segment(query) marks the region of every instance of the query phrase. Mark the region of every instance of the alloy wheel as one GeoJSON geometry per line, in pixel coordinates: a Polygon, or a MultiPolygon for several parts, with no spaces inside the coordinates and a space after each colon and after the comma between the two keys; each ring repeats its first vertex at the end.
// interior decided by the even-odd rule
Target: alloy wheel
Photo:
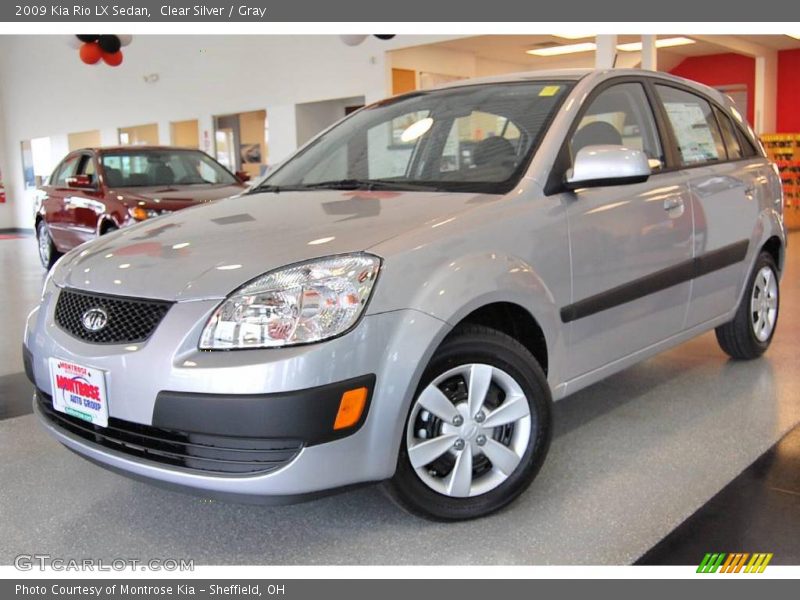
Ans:
{"type": "Polygon", "coordinates": [[[757,273],[753,286],[750,304],[751,325],[756,338],[761,342],[767,341],[773,332],[777,318],[778,306],[778,287],[775,274],[769,266],[763,266],[757,273]]]}
{"type": "Polygon", "coordinates": [[[46,225],[42,222],[40,222],[37,233],[38,249],[41,261],[43,265],[49,265],[50,261],[51,243],[48,231],[46,225]]]}

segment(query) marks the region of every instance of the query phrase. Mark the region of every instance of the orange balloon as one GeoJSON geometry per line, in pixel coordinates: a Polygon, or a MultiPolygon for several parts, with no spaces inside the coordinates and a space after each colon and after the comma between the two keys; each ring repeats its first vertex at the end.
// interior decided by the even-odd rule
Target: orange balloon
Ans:
{"type": "Polygon", "coordinates": [[[101,58],[103,53],[98,44],[94,42],[90,43],[83,43],[79,51],[80,59],[86,64],[96,64],[101,58]]]}
{"type": "Polygon", "coordinates": [[[105,63],[110,66],[114,67],[118,66],[122,63],[123,59],[123,55],[121,51],[118,51],[113,53],[103,53],[102,57],[105,63]]]}

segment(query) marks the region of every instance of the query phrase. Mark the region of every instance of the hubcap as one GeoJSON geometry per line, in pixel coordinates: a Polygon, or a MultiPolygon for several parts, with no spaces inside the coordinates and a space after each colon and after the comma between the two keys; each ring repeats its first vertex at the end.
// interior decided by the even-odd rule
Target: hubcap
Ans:
{"type": "Polygon", "coordinates": [[[49,262],[50,254],[50,242],[48,233],[45,225],[40,223],[38,234],[38,245],[40,257],[43,263],[46,264],[49,262]]]}
{"type": "Polygon", "coordinates": [[[520,463],[530,440],[533,420],[525,393],[513,377],[501,369],[489,365],[476,363],[456,367],[438,376],[418,396],[410,414],[407,426],[406,443],[410,462],[416,473],[427,486],[437,492],[450,497],[470,497],[486,493],[503,483],[515,470],[520,463]]]}
{"type": "Polygon", "coordinates": [[[759,341],[764,342],[768,340],[772,334],[777,319],[778,307],[778,286],[775,274],[769,266],[764,266],[757,273],[753,287],[750,305],[751,323],[755,336],[759,341]]]}

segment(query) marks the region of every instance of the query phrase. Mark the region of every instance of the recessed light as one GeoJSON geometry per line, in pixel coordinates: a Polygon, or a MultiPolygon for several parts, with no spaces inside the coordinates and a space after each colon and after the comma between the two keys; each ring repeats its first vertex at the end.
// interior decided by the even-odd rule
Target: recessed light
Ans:
{"type": "Polygon", "coordinates": [[[556,37],[570,40],[581,39],[595,36],[595,34],[585,34],[581,33],[575,34],[565,34],[552,34],[553,37],[556,37]]]}
{"type": "Polygon", "coordinates": [[[597,47],[594,42],[586,42],[582,43],[559,45],[527,50],[526,53],[538,56],[555,56],[576,53],[594,51],[597,47]]]}
{"type": "MultiPolygon", "coordinates": [[[[689,45],[696,43],[694,40],[684,37],[675,37],[669,38],[657,39],[655,43],[656,48],[662,48],[689,45]]],[[[643,46],[641,41],[632,43],[618,44],[617,49],[621,51],[628,52],[641,51],[643,46]]]]}

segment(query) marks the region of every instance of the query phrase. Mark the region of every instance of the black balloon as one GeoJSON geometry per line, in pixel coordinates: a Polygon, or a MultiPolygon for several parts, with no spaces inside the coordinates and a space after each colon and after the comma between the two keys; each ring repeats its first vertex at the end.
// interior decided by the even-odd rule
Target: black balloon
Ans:
{"type": "Polygon", "coordinates": [[[376,38],[380,39],[381,40],[389,40],[397,36],[394,34],[374,34],[376,38]]]}
{"type": "Polygon", "coordinates": [[[85,43],[90,43],[96,41],[101,36],[98,34],[85,34],[83,35],[76,35],[77,38],[81,41],[85,43]]]}
{"type": "Polygon", "coordinates": [[[121,44],[119,39],[116,35],[100,35],[98,39],[98,43],[100,47],[104,52],[112,54],[120,50],[121,44]]]}

